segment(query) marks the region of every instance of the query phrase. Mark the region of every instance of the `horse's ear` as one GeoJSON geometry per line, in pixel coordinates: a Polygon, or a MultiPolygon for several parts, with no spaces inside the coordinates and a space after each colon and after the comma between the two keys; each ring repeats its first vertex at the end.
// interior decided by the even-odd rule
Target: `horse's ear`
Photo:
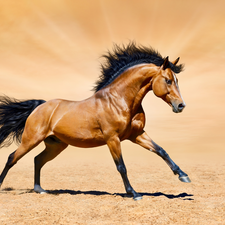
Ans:
{"type": "Polygon", "coordinates": [[[175,61],[172,62],[175,66],[178,62],[180,58],[179,56],[175,61]]]}
{"type": "Polygon", "coordinates": [[[169,59],[168,61],[169,57],[167,56],[164,61],[161,67],[161,69],[166,70],[164,69],[168,68],[169,63],[169,59]]]}

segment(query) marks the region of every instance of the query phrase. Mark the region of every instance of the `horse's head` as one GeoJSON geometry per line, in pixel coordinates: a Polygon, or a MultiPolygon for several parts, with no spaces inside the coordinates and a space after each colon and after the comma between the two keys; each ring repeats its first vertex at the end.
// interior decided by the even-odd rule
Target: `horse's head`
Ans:
{"type": "MultiPolygon", "coordinates": [[[[156,96],[161,98],[171,106],[173,110],[173,112],[177,113],[182,112],[182,111],[186,105],[180,93],[178,85],[178,81],[174,72],[171,69],[170,70],[168,56],[164,61],[163,65],[159,68],[158,73],[153,77],[152,84],[152,89],[154,93],[156,96]]],[[[179,58],[173,62],[171,62],[175,65],[179,62],[179,58]]]]}

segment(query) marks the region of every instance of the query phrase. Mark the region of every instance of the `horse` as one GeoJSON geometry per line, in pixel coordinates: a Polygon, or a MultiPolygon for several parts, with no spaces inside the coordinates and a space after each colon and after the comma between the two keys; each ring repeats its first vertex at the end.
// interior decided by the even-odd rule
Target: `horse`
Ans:
{"type": "Polygon", "coordinates": [[[160,156],[168,165],[174,174],[178,176],[180,181],[188,183],[191,182],[187,174],[182,171],[174,162],[163,148],[156,144],[148,135],[144,129],[145,125],[145,114],[142,105],[142,101],[146,94],[152,90],[155,95],[167,103],[175,114],[182,112],[186,105],[180,93],[178,82],[176,75],[182,71],[184,66],[183,64],[177,65],[179,58],[172,62],[169,61],[169,57],[162,57],[160,53],[151,47],[144,47],[133,42],[126,45],[118,45],[114,44],[113,50],[106,52],[103,56],[105,60],[101,65],[101,74],[94,87],[94,94],[90,97],[81,101],[72,101],[60,99],[55,99],[47,101],[41,100],[17,100],[3,95],[0,99],[0,147],[9,146],[14,140],[20,143],[16,151],[10,154],[3,170],[0,176],[0,187],[9,170],[26,154],[43,141],[45,144],[45,149],[38,155],[34,158],[34,191],[41,194],[49,192],[41,188],[40,177],[42,167],[49,161],[53,159],[63,151],[69,145],[85,148],[107,145],[115,163],[116,167],[122,178],[127,195],[133,197],[134,200],[142,199],[142,196],[134,190],[129,181],[126,168],[122,157],[121,144],[122,140],[129,140],[160,156]]]}

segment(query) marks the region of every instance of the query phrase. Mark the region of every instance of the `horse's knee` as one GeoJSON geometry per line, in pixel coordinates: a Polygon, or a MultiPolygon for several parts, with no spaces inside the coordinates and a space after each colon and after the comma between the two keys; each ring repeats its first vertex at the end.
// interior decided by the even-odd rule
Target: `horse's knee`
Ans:
{"type": "Polygon", "coordinates": [[[160,147],[156,150],[156,154],[160,156],[165,159],[166,158],[168,158],[168,153],[161,147],[160,147]]]}
{"type": "Polygon", "coordinates": [[[120,174],[126,174],[127,173],[126,168],[124,165],[117,165],[117,169],[120,174]]]}

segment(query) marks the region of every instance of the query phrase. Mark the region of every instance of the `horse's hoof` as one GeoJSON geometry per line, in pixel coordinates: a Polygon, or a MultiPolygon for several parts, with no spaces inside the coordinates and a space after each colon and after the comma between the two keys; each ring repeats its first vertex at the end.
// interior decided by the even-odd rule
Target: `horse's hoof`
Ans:
{"type": "Polygon", "coordinates": [[[46,191],[42,192],[38,193],[40,194],[48,194],[48,192],[46,191]]]}
{"type": "Polygon", "coordinates": [[[47,194],[48,192],[40,187],[40,185],[36,185],[34,186],[34,190],[36,193],[43,194],[47,194]]]}
{"type": "Polygon", "coordinates": [[[142,196],[137,196],[133,198],[135,201],[141,200],[142,198],[142,196]]]}
{"type": "Polygon", "coordinates": [[[179,180],[186,183],[190,183],[191,181],[189,177],[187,176],[182,176],[184,177],[179,177],[179,180]]]}

